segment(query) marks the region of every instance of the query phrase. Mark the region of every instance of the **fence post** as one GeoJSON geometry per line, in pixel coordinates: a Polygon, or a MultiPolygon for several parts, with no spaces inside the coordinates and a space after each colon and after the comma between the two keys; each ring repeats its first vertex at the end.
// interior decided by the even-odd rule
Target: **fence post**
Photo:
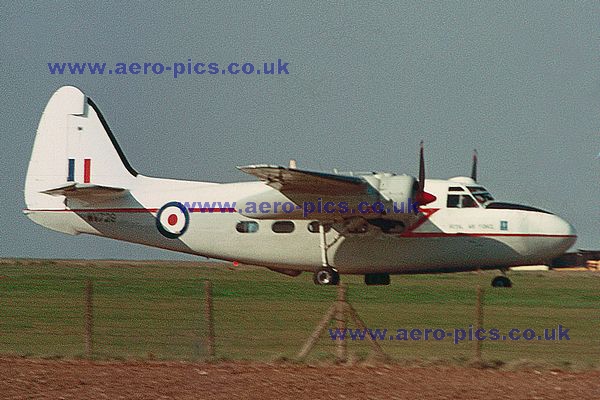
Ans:
{"type": "Polygon", "coordinates": [[[215,356],[215,341],[213,309],[212,288],[212,282],[206,279],[205,284],[205,319],[207,326],[207,350],[208,354],[211,358],[215,356]]]}
{"type": "Polygon", "coordinates": [[[88,279],[86,283],[85,290],[85,353],[87,358],[91,358],[93,351],[93,285],[92,281],[88,279]]]}
{"type": "MultiPolygon", "coordinates": [[[[483,296],[484,292],[480,284],[477,288],[476,316],[476,332],[483,327],[483,296]]],[[[476,334],[475,341],[475,361],[480,364],[482,363],[481,354],[481,348],[482,344],[480,340],[479,341],[476,334]]]]}

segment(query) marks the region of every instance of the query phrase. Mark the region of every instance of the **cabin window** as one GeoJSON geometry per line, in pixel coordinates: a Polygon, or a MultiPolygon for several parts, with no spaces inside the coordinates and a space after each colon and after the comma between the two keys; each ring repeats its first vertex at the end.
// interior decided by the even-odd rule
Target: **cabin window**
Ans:
{"type": "Polygon", "coordinates": [[[275,233],[290,233],[294,231],[295,227],[294,223],[291,221],[277,221],[272,224],[272,231],[275,233]]]}
{"type": "Polygon", "coordinates": [[[463,191],[465,190],[461,187],[449,187],[449,189],[447,190],[452,191],[463,191]]]}
{"type": "Polygon", "coordinates": [[[258,231],[259,226],[257,222],[253,221],[241,221],[236,224],[236,228],[237,232],[242,233],[254,233],[258,231]]]}
{"type": "MultiPolygon", "coordinates": [[[[308,231],[312,233],[319,233],[319,222],[317,221],[312,221],[314,222],[310,222],[307,226],[308,231]]],[[[330,231],[331,227],[331,225],[329,224],[325,224],[324,226],[324,230],[326,233],[330,231]]]]}

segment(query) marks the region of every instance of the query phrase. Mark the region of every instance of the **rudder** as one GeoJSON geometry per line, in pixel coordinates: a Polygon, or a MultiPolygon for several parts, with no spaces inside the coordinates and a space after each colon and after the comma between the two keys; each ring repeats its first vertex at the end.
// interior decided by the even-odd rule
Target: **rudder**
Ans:
{"type": "Polygon", "coordinates": [[[38,127],[25,183],[25,202],[29,210],[52,209],[65,209],[64,197],[50,195],[43,192],[74,183],[91,184],[124,188],[130,188],[138,173],[129,164],[95,103],[76,87],[66,86],[60,88],[53,94],[45,108],[38,127]]]}

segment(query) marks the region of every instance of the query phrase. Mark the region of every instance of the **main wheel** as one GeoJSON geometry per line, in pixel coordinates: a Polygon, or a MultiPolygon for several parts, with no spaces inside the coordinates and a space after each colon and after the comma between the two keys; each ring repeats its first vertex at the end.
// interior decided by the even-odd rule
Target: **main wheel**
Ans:
{"type": "Polygon", "coordinates": [[[320,269],[314,273],[313,278],[314,283],[318,285],[337,285],[339,282],[339,273],[330,267],[326,267],[320,269]]]}
{"type": "Polygon", "coordinates": [[[496,276],[492,281],[492,287],[505,287],[509,288],[512,287],[512,282],[508,277],[504,276],[496,276]]]}

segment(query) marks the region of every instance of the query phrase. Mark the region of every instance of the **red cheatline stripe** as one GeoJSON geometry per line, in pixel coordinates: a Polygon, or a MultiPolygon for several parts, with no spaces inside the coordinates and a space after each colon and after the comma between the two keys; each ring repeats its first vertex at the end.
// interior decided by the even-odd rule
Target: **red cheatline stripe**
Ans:
{"type": "MultiPolygon", "coordinates": [[[[52,212],[105,212],[128,213],[158,212],[159,208],[106,208],[102,209],[25,209],[25,211],[52,212]]],[[[201,208],[203,209],[197,208],[193,209],[189,209],[190,212],[205,213],[237,213],[237,210],[233,208],[201,208]]]]}
{"type": "Polygon", "coordinates": [[[90,183],[91,163],[91,159],[84,159],[84,183],[90,183]]]}

